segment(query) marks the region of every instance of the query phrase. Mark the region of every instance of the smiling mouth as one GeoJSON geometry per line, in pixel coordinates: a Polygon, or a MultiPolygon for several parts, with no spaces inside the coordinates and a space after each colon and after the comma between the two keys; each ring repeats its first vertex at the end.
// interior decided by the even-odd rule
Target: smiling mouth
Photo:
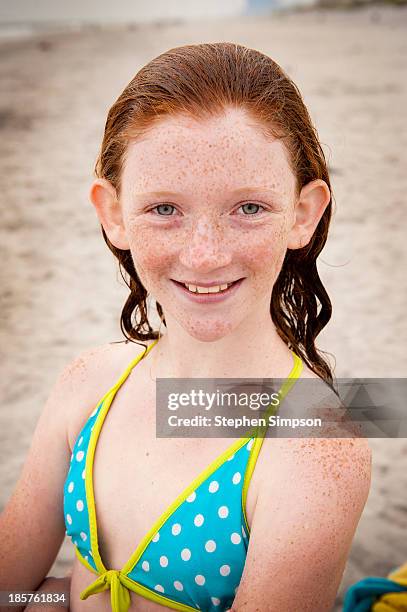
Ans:
{"type": "Polygon", "coordinates": [[[242,279],[238,279],[238,280],[227,283],[205,287],[203,286],[185,283],[177,281],[173,279],[175,283],[186,289],[191,293],[196,294],[219,294],[228,291],[228,289],[234,285],[242,279]]]}

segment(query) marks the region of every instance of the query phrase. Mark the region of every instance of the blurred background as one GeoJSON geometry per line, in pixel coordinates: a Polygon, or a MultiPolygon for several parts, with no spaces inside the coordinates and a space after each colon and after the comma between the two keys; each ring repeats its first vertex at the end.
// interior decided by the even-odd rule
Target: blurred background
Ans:
{"type": "MultiPolygon", "coordinates": [[[[127,291],[101,235],[88,195],[108,109],[137,71],[152,58],[171,47],[200,42],[233,41],[259,50],[274,58],[299,86],[319,133],[330,167],[336,206],[329,241],[319,260],[319,271],[333,303],[333,318],[319,338],[319,347],[331,354],[337,377],[405,377],[407,364],[405,311],[407,250],[406,245],[406,92],[407,10],[402,2],[371,3],[364,0],[276,0],[172,1],[116,0],[113,4],[96,0],[35,0],[0,0],[0,73],[3,93],[0,105],[1,307],[0,348],[2,355],[0,430],[0,510],[4,507],[16,483],[40,412],[50,389],[62,368],[85,348],[122,339],[118,320],[127,291]]],[[[356,535],[336,603],[339,611],[346,586],[366,575],[384,575],[407,559],[407,440],[371,440],[374,467],[371,492],[356,535]]],[[[63,575],[74,559],[73,547],[66,539],[50,574],[63,575]]]]}

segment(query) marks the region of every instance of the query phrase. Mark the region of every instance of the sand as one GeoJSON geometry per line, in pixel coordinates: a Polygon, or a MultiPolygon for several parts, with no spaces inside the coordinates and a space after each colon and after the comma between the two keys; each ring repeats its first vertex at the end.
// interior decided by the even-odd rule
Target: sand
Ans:
{"type": "MultiPolygon", "coordinates": [[[[0,43],[0,72],[4,91],[0,112],[1,145],[1,220],[2,301],[0,338],[2,354],[0,433],[0,509],[7,502],[19,475],[39,415],[50,388],[61,368],[84,348],[120,339],[119,316],[126,291],[111,255],[104,243],[87,194],[108,108],[137,70],[151,58],[171,47],[189,43],[228,40],[254,47],[274,57],[298,84],[316,124],[330,164],[337,207],[328,244],[322,254],[319,269],[334,304],[334,316],[318,345],[336,357],[336,376],[404,377],[407,364],[407,332],[404,315],[406,247],[405,232],[405,196],[407,188],[404,153],[407,147],[405,72],[407,9],[375,7],[363,10],[292,13],[266,18],[240,18],[225,22],[154,24],[147,26],[48,33],[0,43]]],[[[345,587],[366,574],[384,574],[407,559],[407,498],[407,440],[372,440],[374,466],[371,493],[358,528],[338,598],[338,609],[345,587]]],[[[73,560],[73,548],[65,541],[50,573],[61,576],[73,560]]]]}

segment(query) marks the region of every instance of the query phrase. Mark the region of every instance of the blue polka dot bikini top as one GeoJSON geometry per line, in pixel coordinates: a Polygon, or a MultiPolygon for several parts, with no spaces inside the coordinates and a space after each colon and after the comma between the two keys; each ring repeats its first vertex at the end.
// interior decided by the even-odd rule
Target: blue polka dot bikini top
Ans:
{"type": "MultiPolygon", "coordinates": [[[[245,510],[248,487],[264,437],[265,432],[237,440],[189,484],[158,519],[141,541],[130,558],[120,570],[106,568],[99,553],[95,503],[93,487],[93,463],[97,441],[106,416],[118,389],[126,379],[135,365],[146,355],[158,341],[154,341],[144,352],[133,360],[117,382],[105,395],[91,414],[78,436],[73,449],[69,471],[64,486],[64,513],[67,535],[71,537],[79,562],[99,577],[80,594],[81,600],[110,588],[112,612],[127,612],[131,602],[129,591],[174,610],[224,611],[231,607],[244,569],[250,533],[245,510]]],[[[282,400],[301,373],[303,361],[293,352],[294,366],[279,392],[282,400]]]]}

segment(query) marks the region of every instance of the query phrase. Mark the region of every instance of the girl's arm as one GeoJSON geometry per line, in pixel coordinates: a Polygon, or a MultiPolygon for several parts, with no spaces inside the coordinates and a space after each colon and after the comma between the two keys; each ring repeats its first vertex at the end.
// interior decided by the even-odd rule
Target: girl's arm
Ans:
{"type": "Polygon", "coordinates": [[[267,482],[262,484],[253,518],[247,558],[241,582],[231,612],[241,612],[257,610],[264,612],[325,612],[332,609],[356,527],[368,495],[370,484],[371,452],[365,439],[302,439],[267,439],[268,464],[270,468],[267,482]]]}
{"type": "Polygon", "coordinates": [[[65,529],[63,510],[63,484],[70,465],[70,451],[67,439],[65,392],[67,386],[63,375],[55,385],[45,405],[36,427],[28,454],[20,476],[12,495],[0,517],[0,590],[35,591],[46,576],[54,561],[64,539],[65,529]]]}
{"type": "MultiPolygon", "coordinates": [[[[100,353],[106,355],[106,350],[97,349],[83,353],[64,368],[53,388],[39,418],[21,474],[9,501],[0,516],[0,591],[36,591],[43,582],[55,560],[64,538],[65,528],[63,509],[63,485],[69,469],[71,454],[68,439],[68,426],[74,422],[74,432],[86,419],[87,414],[92,408],[92,402],[96,396],[94,386],[94,369],[99,365],[100,353]]],[[[13,606],[14,612],[19,609],[13,606]]]]}
{"type": "MultiPolygon", "coordinates": [[[[53,594],[57,593],[65,595],[65,599],[66,605],[46,603],[46,607],[43,603],[34,603],[29,605],[24,608],[24,611],[35,612],[62,612],[70,609],[69,604],[71,580],[71,570],[70,573],[60,579],[52,576],[46,578],[41,584],[35,593],[44,594],[50,593],[53,594]]],[[[13,608],[14,612],[17,609],[13,608]]]]}
{"type": "MultiPolygon", "coordinates": [[[[12,496],[0,516],[0,591],[36,591],[42,584],[54,562],[65,536],[65,526],[63,512],[63,486],[70,466],[71,452],[68,440],[68,431],[74,440],[88,416],[100,398],[119,376],[123,368],[123,362],[132,356],[120,346],[116,344],[108,344],[86,350],[64,368],[53,387],[37,424],[26,460],[12,496]]],[[[12,607],[13,612],[19,612],[19,607],[12,607]]]]}

